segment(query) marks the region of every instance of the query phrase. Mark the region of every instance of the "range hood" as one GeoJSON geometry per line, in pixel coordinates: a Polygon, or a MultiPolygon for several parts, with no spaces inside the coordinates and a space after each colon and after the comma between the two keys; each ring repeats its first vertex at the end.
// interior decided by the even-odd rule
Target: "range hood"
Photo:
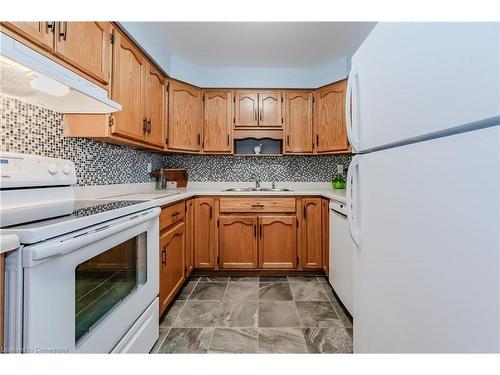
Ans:
{"type": "Polygon", "coordinates": [[[47,108],[62,113],[90,113],[95,114],[116,112],[122,109],[121,105],[109,99],[106,90],[19,42],[0,32],[0,93],[18,98],[29,103],[47,108]]]}

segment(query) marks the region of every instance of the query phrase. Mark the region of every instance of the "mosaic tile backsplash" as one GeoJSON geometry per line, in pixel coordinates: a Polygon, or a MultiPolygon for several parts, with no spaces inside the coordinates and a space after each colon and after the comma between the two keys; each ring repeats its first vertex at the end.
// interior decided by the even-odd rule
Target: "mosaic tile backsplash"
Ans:
{"type": "Polygon", "coordinates": [[[154,170],[162,166],[173,168],[187,168],[189,181],[251,181],[253,172],[263,181],[321,182],[331,180],[335,174],[337,164],[342,164],[346,169],[350,161],[351,155],[311,156],[245,157],[217,155],[177,155],[153,153],[79,138],[67,138],[63,136],[63,115],[4,95],[0,95],[0,150],[69,159],[75,162],[79,186],[148,182],[152,181],[147,172],[147,163],[151,162],[154,170]]]}

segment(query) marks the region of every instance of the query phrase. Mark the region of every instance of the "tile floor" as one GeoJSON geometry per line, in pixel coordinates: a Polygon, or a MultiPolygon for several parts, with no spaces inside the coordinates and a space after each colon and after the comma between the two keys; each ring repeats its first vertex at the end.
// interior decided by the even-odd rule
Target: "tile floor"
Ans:
{"type": "Polygon", "coordinates": [[[275,277],[191,277],[170,307],[160,326],[160,337],[151,353],[352,353],[352,323],[340,306],[331,287],[324,277],[285,276],[275,277]]]}

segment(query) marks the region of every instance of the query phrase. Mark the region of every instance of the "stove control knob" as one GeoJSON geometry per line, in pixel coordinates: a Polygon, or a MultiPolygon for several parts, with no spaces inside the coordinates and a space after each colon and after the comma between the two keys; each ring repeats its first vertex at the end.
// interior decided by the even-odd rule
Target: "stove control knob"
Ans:
{"type": "Polygon", "coordinates": [[[70,166],[68,165],[64,165],[62,169],[63,173],[66,175],[70,174],[72,170],[70,166]]]}
{"type": "Polygon", "coordinates": [[[48,168],[48,172],[53,175],[57,173],[58,169],[57,165],[55,164],[49,164],[48,168]]]}

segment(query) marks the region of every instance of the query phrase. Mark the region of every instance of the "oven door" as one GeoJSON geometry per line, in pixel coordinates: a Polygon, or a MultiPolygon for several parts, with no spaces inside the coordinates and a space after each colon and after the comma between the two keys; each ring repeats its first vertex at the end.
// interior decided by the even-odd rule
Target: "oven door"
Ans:
{"type": "Polygon", "coordinates": [[[158,262],[159,230],[159,207],[148,210],[100,224],[63,237],[25,248],[23,252],[24,280],[24,310],[23,351],[28,352],[70,352],[109,353],[157,296],[159,289],[159,266],[158,262]]]}

